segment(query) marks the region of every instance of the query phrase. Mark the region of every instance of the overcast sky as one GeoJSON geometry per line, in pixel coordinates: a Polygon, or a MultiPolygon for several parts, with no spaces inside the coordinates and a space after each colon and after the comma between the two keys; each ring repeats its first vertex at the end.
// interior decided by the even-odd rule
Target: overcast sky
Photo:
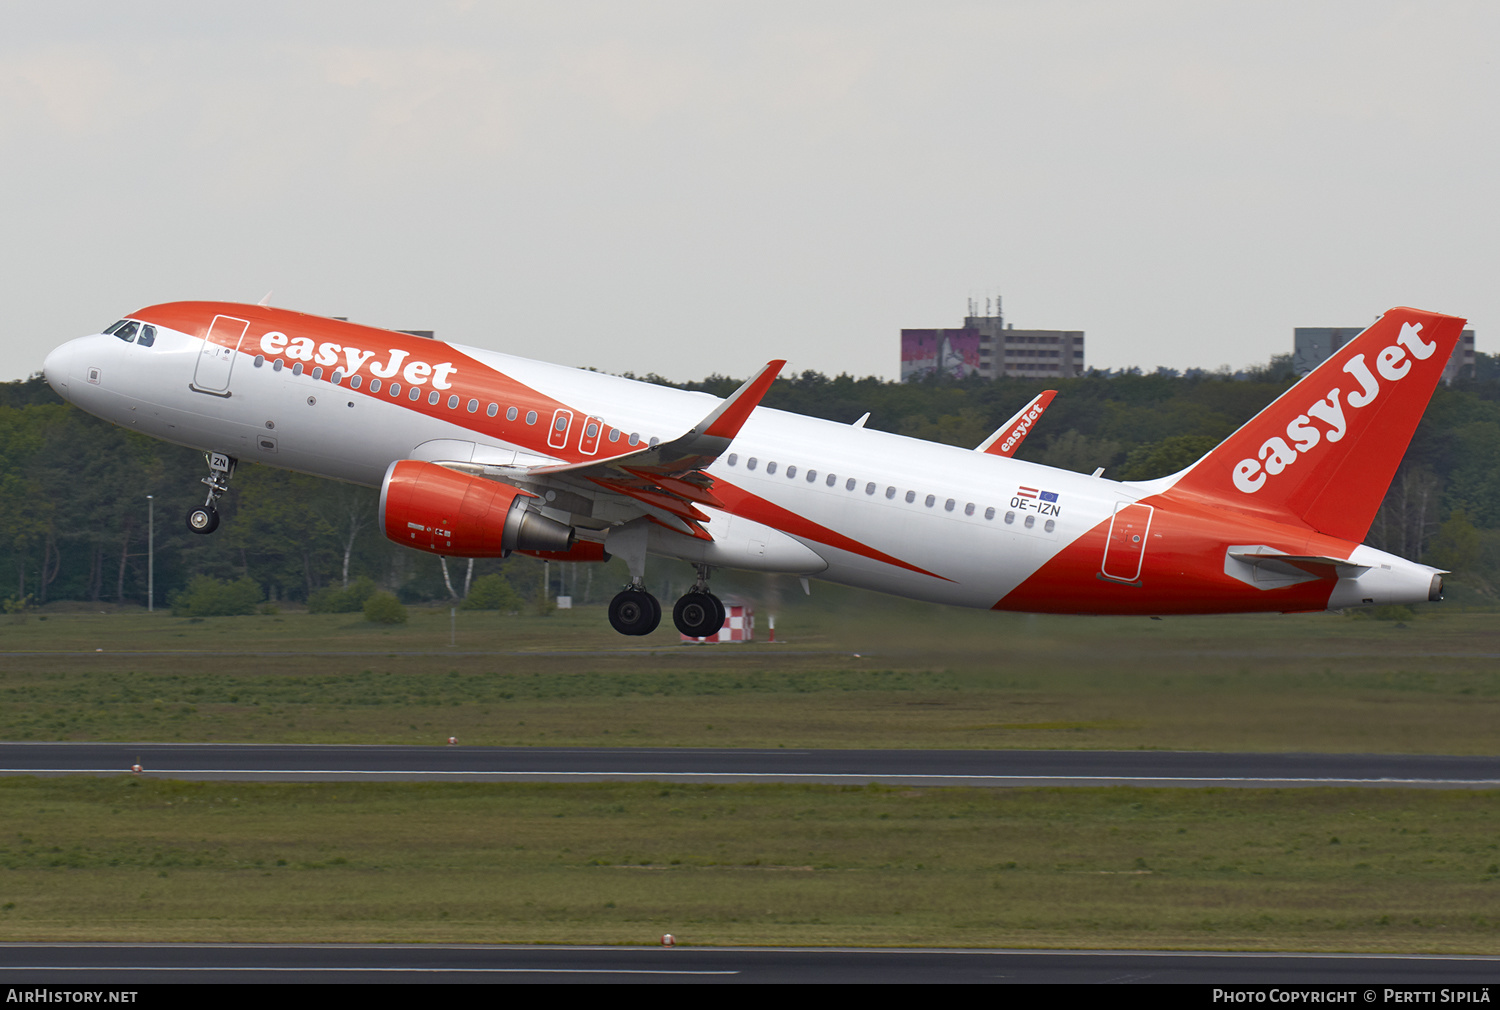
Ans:
{"type": "Polygon", "coordinates": [[[1007,320],[1018,327],[1086,330],[1090,366],[1245,366],[1289,349],[1294,325],[1363,325],[1398,303],[1469,316],[1482,351],[1493,352],[1500,300],[1496,277],[1500,5],[1474,2],[788,2],[284,3],[0,2],[1,380],[36,372],[48,348],[153,302],[187,299],[256,301],[393,328],[433,328],[444,339],[616,372],[741,376],[775,356],[795,369],[898,376],[900,328],[960,325],[968,299],[1004,294],[1007,320]]]}

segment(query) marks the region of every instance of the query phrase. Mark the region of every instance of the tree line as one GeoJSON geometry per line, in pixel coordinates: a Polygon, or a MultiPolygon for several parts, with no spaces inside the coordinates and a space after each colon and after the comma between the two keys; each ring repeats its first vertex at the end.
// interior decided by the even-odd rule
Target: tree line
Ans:
{"type": "MultiPolygon", "coordinates": [[[[40,377],[0,385],[0,572],[11,573],[0,598],[11,609],[62,600],[144,604],[147,596],[149,536],[154,526],[155,604],[162,607],[196,577],[254,582],[266,600],[304,603],[364,579],[410,602],[466,598],[479,578],[498,575],[518,600],[543,600],[560,591],[600,601],[614,589],[569,565],[546,568],[533,559],[446,561],[390,543],[378,529],[376,491],[262,466],[241,467],[220,507],[224,523],[212,537],[190,534],[182,521],[188,508],[203,501],[205,466],[200,453],[128,432],[61,402],[40,377]]],[[[1149,479],[1177,471],[1223,439],[1296,381],[1285,357],[1239,373],[1098,371],[1073,379],[928,380],[910,383],[809,372],[775,381],[764,405],[848,424],[869,412],[868,427],[973,448],[1044,387],[1060,392],[1018,454],[1021,458],[1082,473],[1101,467],[1116,480],[1149,479]]],[[[1464,585],[1489,597],[1500,587],[1500,360],[1480,353],[1475,377],[1438,388],[1367,539],[1372,546],[1452,570],[1464,585]]],[[[739,381],[717,375],[695,382],[650,381],[727,396],[739,381]]]]}

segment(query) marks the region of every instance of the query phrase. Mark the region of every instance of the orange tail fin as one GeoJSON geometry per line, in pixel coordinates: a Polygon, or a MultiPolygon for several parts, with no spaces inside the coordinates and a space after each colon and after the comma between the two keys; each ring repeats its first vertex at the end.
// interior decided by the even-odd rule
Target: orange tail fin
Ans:
{"type": "Polygon", "coordinates": [[[1322,533],[1357,542],[1363,540],[1464,327],[1465,319],[1407,308],[1394,308],[1177,478],[1166,495],[1202,499],[1283,522],[1295,521],[1322,533]]]}

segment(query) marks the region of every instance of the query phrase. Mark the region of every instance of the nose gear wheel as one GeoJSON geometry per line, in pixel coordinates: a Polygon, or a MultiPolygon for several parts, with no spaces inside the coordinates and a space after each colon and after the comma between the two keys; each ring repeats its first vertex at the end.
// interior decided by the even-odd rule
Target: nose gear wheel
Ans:
{"type": "Polygon", "coordinates": [[[187,515],[187,527],[193,533],[206,535],[217,529],[220,521],[218,510],[209,504],[190,510],[187,515]]]}

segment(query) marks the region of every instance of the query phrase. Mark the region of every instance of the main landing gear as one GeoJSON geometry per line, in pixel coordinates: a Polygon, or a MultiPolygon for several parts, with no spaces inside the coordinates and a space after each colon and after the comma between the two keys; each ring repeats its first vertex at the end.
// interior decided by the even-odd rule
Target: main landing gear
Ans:
{"type": "Polygon", "coordinates": [[[634,581],[611,600],[608,613],[611,625],[619,633],[632,636],[647,636],[659,626],[661,615],[661,606],[655,597],[634,581]]]}
{"type": "Polygon", "coordinates": [[[709,590],[708,581],[711,570],[709,565],[695,565],[699,575],[694,586],[676,602],[673,612],[673,623],[682,635],[694,638],[703,638],[717,635],[724,623],[726,612],[724,604],[709,590]]]}
{"type": "Polygon", "coordinates": [[[222,453],[208,452],[204,454],[210,473],[201,482],[210,488],[204,505],[190,510],[186,518],[187,529],[196,534],[205,535],[215,531],[221,521],[215,503],[228,489],[228,483],[237,464],[237,460],[222,453]]]}
{"type": "MultiPolygon", "coordinates": [[[[675,627],[684,637],[701,638],[715,636],[723,625],[726,612],[724,605],[708,588],[709,565],[698,565],[699,576],[694,586],[675,603],[672,616],[675,627]]],[[[654,596],[644,589],[639,578],[633,578],[631,584],[613,598],[608,609],[611,626],[622,635],[640,636],[650,634],[660,625],[661,605],[654,596]]]]}

